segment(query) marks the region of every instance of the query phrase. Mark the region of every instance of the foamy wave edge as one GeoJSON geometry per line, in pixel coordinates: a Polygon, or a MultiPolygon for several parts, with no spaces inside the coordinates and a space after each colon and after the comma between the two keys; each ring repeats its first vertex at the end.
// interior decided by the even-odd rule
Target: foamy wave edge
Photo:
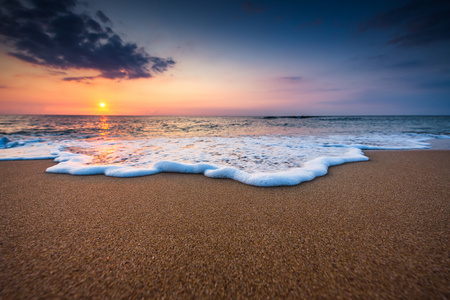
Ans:
{"type": "Polygon", "coordinates": [[[263,187],[288,186],[298,185],[303,182],[310,181],[317,177],[327,174],[329,167],[349,162],[367,161],[368,159],[359,148],[350,148],[345,156],[339,157],[319,157],[305,163],[303,167],[299,168],[295,168],[285,171],[270,173],[250,173],[231,167],[222,167],[205,163],[195,164],[186,164],[170,161],[160,161],[154,164],[153,168],[142,168],[117,165],[92,165],[86,164],[91,158],[87,156],[80,155],[76,155],[66,152],[60,154],[55,160],[58,164],[54,166],[47,168],[46,172],[53,173],[62,173],[74,175],[103,175],[115,177],[134,177],[151,175],[164,172],[199,174],[203,174],[208,177],[213,178],[228,178],[249,185],[263,187]]]}

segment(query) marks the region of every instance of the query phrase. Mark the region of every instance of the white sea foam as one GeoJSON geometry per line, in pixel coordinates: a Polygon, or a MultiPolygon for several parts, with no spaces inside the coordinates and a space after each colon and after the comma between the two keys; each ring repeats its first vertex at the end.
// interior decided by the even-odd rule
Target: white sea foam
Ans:
{"type": "MultiPolygon", "coordinates": [[[[157,161],[152,165],[146,168],[129,166],[125,163],[111,164],[93,164],[94,157],[81,154],[76,154],[64,151],[61,151],[55,160],[58,164],[47,169],[47,172],[54,173],[66,173],[74,175],[86,175],[103,174],[108,176],[123,177],[130,177],[150,175],[162,172],[193,173],[203,174],[212,178],[227,178],[236,180],[246,184],[258,186],[268,186],[295,185],[315,178],[326,174],[329,166],[337,165],[347,162],[363,161],[369,159],[363,155],[361,150],[357,148],[347,148],[342,156],[336,157],[319,157],[306,162],[300,167],[301,158],[298,163],[299,167],[290,168],[283,171],[278,171],[273,167],[271,171],[261,172],[249,172],[244,168],[239,169],[235,167],[224,166],[219,164],[199,163],[190,164],[171,161],[157,161]]],[[[175,151],[172,155],[176,153],[178,159],[183,158],[183,154],[175,151]]],[[[246,150],[255,150],[248,147],[246,150]]],[[[267,157],[269,161],[272,157],[267,157]]],[[[267,165],[273,165],[273,163],[267,165]]]]}
{"type": "MultiPolygon", "coordinates": [[[[419,149],[429,146],[420,139],[403,138],[406,146],[401,146],[398,136],[389,143],[385,137],[381,140],[372,138],[367,144],[345,144],[341,142],[355,141],[355,137],[340,137],[339,143],[331,144],[326,138],[281,136],[266,136],[250,137],[227,138],[218,137],[200,138],[183,138],[173,139],[163,138],[144,140],[69,141],[57,146],[55,161],[60,163],[49,168],[47,172],[81,175],[103,174],[108,176],[127,177],[150,175],[163,172],[198,173],[213,178],[229,178],[249,185],[266,186],[295,185],[326,174],[329,166],[337,165],[349,162],[364,161],[368,159],[360,149],[419,149]]],[[[336,136],[331,140],[337,140],[336,136]]]]}
{"type": "Polygon", "coordinates": [[[13,141],[5,137],[0,139],[0,160],[27,160],[48,159],[52,159],[58,156],[54,153],[52,154],[53,143],[44,143],[41,139],[29,139],[25,140],[13,141]]]}

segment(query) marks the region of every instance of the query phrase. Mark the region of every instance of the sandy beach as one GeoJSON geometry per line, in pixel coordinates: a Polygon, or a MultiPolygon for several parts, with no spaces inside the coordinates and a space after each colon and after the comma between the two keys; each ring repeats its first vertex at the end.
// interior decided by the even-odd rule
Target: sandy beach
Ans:
{"type": "Polygon", "coordinates": [[[45,169],[55,163],[49,160],[0,162],[0,299],[53,298],[190,298],[292,298],[317,298],[340,299],[358,298],[409,299],[444,299],[450,297],[450,150],[438,151],[365,151],[371,161],[346,164],[330,168],[328,175],[294,187],[260,188],[245,185],[231,180],[211,179],[202,175],[166,174],[126,179],[97,176],[76,176],[45,173],[45,169]]]}

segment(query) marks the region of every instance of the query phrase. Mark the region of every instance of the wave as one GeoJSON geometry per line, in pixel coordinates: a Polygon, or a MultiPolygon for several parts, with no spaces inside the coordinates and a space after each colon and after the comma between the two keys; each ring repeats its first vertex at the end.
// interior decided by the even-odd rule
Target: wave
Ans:
{"type": "Polygon", "coordinates": [[[165,172],[201,174],[211,178],[226,178],[235,180],[245,184],[263,187],[286,186],[298,185],[303,182],[312,180],[316,177],[326,175],[329,167],[349,162],[365,161],[369,159],[364,155],[360,149],[354,148],[349,150],[345,156],[339,157],[320,157],[306,162],[303,168],[294,168],[287,171],[268,173],[250,173],[231,167],[222,167],[205,163],[195,164],[187,164],[170,161],[160,161],[154,164],[154,168],[140,168],[117,165],[90,165],[92,158],[88,156],[66,152],[59,155],[55,160],[58,164],[45,170],[50,173],[62,173],[76,175],[97,175],[102,174],[107,176],[120,177],[130,177],[145,176],[165,172]]]}
{"type": "Polygon", "coordinates": [[[144,176],[164,172],[197,173],[213,178],[229,178],[249,185],[266,186],[295,185],[326,174],[329,167],[343,163],[368,160],[362,150],[374,150],[425,149],[431,147],[427,140],[439,138],[450,138],[448,130],[450,122],[449,117],[313,117],[302,120],[296,116],[274,117],[275,119],[260,117],[211,118],[201,117],[53,117],[22,116],[22,123],[11,120],[18,117],[7,116],[0,124],[0,132],[9,132],[0,138],[0,160],[54,159],[58,164],[49,168],[48,172],[82,175],[99,174],[120,177],[144,176]]]}

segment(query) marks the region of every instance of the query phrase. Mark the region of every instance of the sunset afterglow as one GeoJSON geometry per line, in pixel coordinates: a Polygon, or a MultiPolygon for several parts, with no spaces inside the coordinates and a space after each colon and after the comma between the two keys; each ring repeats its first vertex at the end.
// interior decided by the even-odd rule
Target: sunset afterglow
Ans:
{"type": "Polygon", "coordinates": [[[135,1],[130,6],[117,1],[93,0],[85,7],[67,1],[63,11],[29,3],[20,9],[9,6],[0,7],[7,32],[1,30],[2,40],[0,54],[0,114],[149,115],[292,115],[405,114],[449,114],[450,76],[449,39],[442,20],[431,17],[437,12],[450,10],[449,6],[441,3],[417,1],[415,6],[389,1],[336,3],[332,1],[307,2],[277,1],[190,1],[188,6],[184,1],[173,0],[161,3],[153,1],[135,1]],[[29,23],[47,39],[45,43],[21,28],[29,23]],[[76,20],[79,27],[57,25],[68,16],[76,20]],[[431,20],[422,27],[413,27],[421,20],[431,20]],[[408,14],[400,14],[408,8],[408,14]]]}

